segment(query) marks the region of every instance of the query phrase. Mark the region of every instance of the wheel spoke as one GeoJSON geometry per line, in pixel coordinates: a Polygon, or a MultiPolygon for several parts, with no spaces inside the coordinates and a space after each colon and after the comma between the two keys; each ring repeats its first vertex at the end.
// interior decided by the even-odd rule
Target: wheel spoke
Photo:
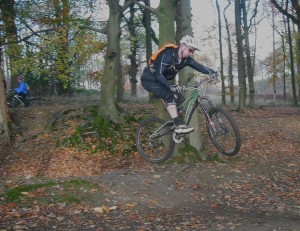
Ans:
{"type": "Polygon", "coordinates": [[[225,111],[219,108],[212,108],[209,113],[210,117],[210,121],[207,122],[208,129],[210,137],[212,141],[218,150],[225,155],[230,156],[236,155],[239,152],[241,144],[239,130],[232,117],[225,111]]]}
{"type": "Polygon", "coordinates": [[[152,163],[160,163],[168,159],[172,154],[174,147],[174,142],[172,139],[172,132],[167,133],[165,132],[160,136],[156,136],[153,138],[151,138],[152,134],[165,123],[163,120],[153,117],[152,117],[143,121],[137,131],[136,136],[136,146],[139,153],[144,159],[152,163]]]}

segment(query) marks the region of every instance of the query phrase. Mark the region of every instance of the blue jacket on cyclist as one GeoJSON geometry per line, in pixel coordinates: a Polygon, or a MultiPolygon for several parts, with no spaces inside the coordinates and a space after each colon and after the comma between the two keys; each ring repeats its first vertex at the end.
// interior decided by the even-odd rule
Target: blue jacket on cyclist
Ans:
{"type": "Polygon", "coordinates": [[[28,91],[26,83],[24,82],[24,78],[21,76],[20,75],[17,79],[19,83],[19,87],[18,87],[14,89],[15,91],[15,93],[22,95],[22,94],[27,95],[28,93],[28,91]]]}
{"type": "Polygon", "coordinates": [[[161,53],[150,65],[145,68],[141,77],[142,86],[148,91],[155,95],[154,96],[163,100],[165,104],[166,108],[176,127],[175,131],[179,133],[188,133],[193,131],[194,129],[184,124],[178,116],[177,107],[177,101],[178,95],[182,93],[183,89],[181,86],[175,85],[169,82],[169,80],[173,80],[176,76],[179,71],[188,66],[202,73],[207,74],[214,71],[195,61],[191,56],[196,51],[194,50],[199,50],[193,37],[188,35],[183,37],[180,41],[180,46],[176,48],[168,48],[161,53]]]}
{"type": "Polygon", "coordinates": [[[19,76],[18,78],[17,76],[17,79],[19,83],[19,87],[14,89],[16,95],[18,95],[22,97],[22,99],[21,99],[25,106],[28,106],[29,105],[29,101],[27,100],[28,90],[27,85],[24,80],[24,77],[23,76],[19,76]]]}

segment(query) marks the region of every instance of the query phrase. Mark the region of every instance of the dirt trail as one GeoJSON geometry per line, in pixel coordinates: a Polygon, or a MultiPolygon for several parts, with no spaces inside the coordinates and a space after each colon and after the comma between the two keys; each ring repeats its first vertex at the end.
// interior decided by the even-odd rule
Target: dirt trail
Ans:
{"type": "MultiPolygon", "coordinates": [[[[70,167],[68,177],[65,170],[61,170],[62,175],[58,177],[48,169],[58,169],[58,164],[55,159],[60,157],[53,154],[45,172],[43,178],[37,178],[35,169],[28,168],[28,162],[32,161],[35,154],[36,167],[43,153],[38,145],[46,145],[41,139],[36,143],[34,149],[30,149],[30,141],[23,145],[16,146],[8,151],[10,155],[1,154],[2,158],[0,169],[3,173],[0,184],[0,193],[15,185],[33,184],[55,180],[58,185],[46,188],[31,195],[35,200],[32,206],[0,205],[0,229],[7,230],[150,230],[214,230],[267,231],[282,230],[293,231],[300,230],[300,154],[300,110],[296,108],[267,108],[246,111],[243,115],[231,110],[240,127],[243,140],[243,145],[239,156],[232,158],[223,158],[223,162],[206,161],[201,163],[178,165],[170,162],[160,165],[150,165],[137,156],[127,158],[127,165],[99,173],[91,171],[100,162],[93,162],[90,156],[84,157],[82,153],[72,154],[60,160],[60,169],[80,162],[82,166],[78,165],[77,170],[70,167]],[[50,199],[59,194],[65,195],[71,192],[82,200],[79,204],[53,203],[43,204],[39,202],[40,197],[50,199]],[[74,188],[64,188],[58,183],[71,179],[80,179],[91,183],[93,187],[81,186],[74,188]],[[13,171],[12,166],[20,171],[13,171]]],[[[49,144],[47,152],[57,153],[60,149],[49,144]]],[[[31,117],[24,111],[27,116],[28,121],[31,117]]],[[[68,155],[64,151],[61,155],[68,155]]],[[[38,118],[33,116],[32,121],[38,118]]]]}

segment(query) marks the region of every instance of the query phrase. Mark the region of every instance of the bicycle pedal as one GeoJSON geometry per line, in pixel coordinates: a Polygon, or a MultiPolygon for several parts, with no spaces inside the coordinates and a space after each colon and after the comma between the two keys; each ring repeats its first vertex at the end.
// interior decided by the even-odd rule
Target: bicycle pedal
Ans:
{"type": "Polygon", "coordinates": [[[175,143],[181,143],[184,139],[184,137],[186,134],[179,133],[173,132],[173,139],[175,143]]]}

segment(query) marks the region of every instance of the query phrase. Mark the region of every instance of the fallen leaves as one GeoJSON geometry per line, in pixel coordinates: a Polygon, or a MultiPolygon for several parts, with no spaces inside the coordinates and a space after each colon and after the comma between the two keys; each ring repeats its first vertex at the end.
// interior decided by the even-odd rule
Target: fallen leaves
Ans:
{"type": "Polygon", "coordinates": [[[96,207],[92,210],[94,210],[94,212],[101,213],[105,213],[103,212],[109,213],[109,212],[117,209],[117,206],[113,206],[109,207],[110,206],[104,206],[104,205],[100,207],[96,207]]]}

